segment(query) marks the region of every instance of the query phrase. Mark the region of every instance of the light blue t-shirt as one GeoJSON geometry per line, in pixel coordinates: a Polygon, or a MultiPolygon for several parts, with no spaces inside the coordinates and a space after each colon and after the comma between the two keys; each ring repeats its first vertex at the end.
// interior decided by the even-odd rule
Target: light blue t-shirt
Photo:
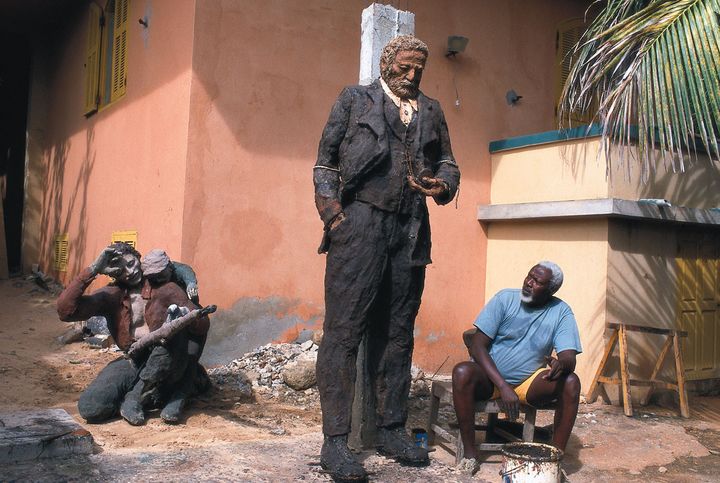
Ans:
{"type": "Polygon", "coordinates": [[[545,357],[551,355],[553,348],[557,353],[568,350],[582,351],[577,325],[573,312],[567,304],[558,298],[552,297],[548,303],[541,307],[534,308],[520,302],[520,289],[504,289],[496,294],[486,305],[476,319],[474,325],[492,340],[489,350],[489,354],[503,378],[511,385],[520,384],[538,369],[546,365],[545,357]]]}

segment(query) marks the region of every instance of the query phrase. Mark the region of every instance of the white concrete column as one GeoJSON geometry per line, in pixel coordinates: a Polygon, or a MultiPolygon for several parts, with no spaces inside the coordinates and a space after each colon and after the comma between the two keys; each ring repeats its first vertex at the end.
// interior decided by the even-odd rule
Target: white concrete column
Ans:
{"type": "Polygon", "coordinates": [[[368,85],[380,76],[379,61],[382,50],[387,43],[393,38],[400,35],[414,35],[415,17],[414,13],[395,9],[393,6],[374,3],[362,11],[361,44],[359,81],[360,85],[368,85]]]}

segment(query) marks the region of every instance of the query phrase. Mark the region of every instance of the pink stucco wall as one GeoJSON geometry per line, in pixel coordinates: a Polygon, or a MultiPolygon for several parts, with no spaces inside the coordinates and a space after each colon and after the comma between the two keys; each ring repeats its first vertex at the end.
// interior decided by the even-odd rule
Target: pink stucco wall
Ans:
{"type": "MultiPolygon", "coordinates": [[[[202,300],[230,313],[233,306],[248,319],[269,321],[269,338],[322,322],[324,257],[316,254],[322,227],[314,206],[311,176],[319,138],[331,106],[342,86],[357,83],[360,45],[360,16],[369,1],[306,0],[131,0],[127,95],[118,102],[87,118],[83,117],[84,59],[87,30],[87,2],[69,10],[61,28],[38,38],[35,51],[28,131],[28,168],[23,255],[26,268],[33,262],[52,273],[52,242],[57,232],[70,234],[70,265],[67,273],[54,273],[63,281],[91,262],[115,230],[138,230],[140,252],[163,246],[173,258],[188,262],[199,272],[202,300]],[[150,23],[146,30],[136,20],[146,15],[150,23]]],[[[443,104],[462,177],[459,201],[444,207],[431,206],[434,263],[428,267],[426,289],[417,324],[415,362],[428,371],[449,371],[454,363],[466,357],[459,338],[484,303],[487,236],[476,219],[476,205],[489,202],[490,163],[488,147],[489,140],[554,129],[555,26],[567,18],[581,16],[584,3],[573,0],[513,0],[498,2],[414,0],[405,6],[416,14],[416,34],[428,43],[431,53],[421,88],[443,104]],[[456,34],[471,38],[466,52],[450,60],[443,55],[447,36],[456,34]],[[505,104],[505,92],[512,88],[524,97],[518,106],[505,104]]]]}
{"type": "Polygon", "coordinates": [[[109,243],[112,231],[138,230],[138,249],[143,252],[157,246],[165,247],[172,257],[179,257],[183,217],[193,34],[194,2],[177,2],[166,0],[131,0],[128,45],[128,70],[127,93],[122,99],[87,118],[83,115],[84,63],[88,17],[87,3],[69,11],[67,19],[60,29],[39,40],[36,45],[28,127],[29,143],[29,164],[24,253],[24,264],[40,262],[42,268],[52,273],[52,244],[56,233],[68,232],[70,239],[70,264],[67,272],[55,274],[63,281],[91,262],[100,250],[109,243]],[[145,31],[136,19],[149,16],[149,28],[145,31]]]}
{"type": "MultiPolygon", "coordinates": [[[[322,320],[324,257],[316,254],[322,227],[314,207],[311,174],[320,135],[332,103],[344,85],[357,83],[360,45],[360,16],[368,1],[205,0],[196,4],[188,156],[181,257],[203,274],[203,297],[227,309],[243,298],[284,298],[301,319],[317,325],[322,320]]],[[[431,53],[421,87],[427,95],[439,99],[445,110],[456,157],[462,170],[461,193],[457,204],[431,208],[434,263],[429,266],[425,293],[417,324],[415,362],[433,372],[450,356],[441,371],[448,372],[454,363],[466,357],[459,336],[471,323],[484,301],[486,235],[476,219],[476,205],[489,201],[490,161],[487,147],[490,140],[554,128],[555,26],[563,20],[582,15],[583,3],[569,0],[517,0],[498,2],[415,0],[407,5],[416,15],[416,35],[428,43],[431,53]],[[443,57],[447,35],[460,34],[471,38],[467,51],[453,59],[443,57]],[[519,106],[507,106],[504,93],[512,88],[524,97],[519,106]],[[461,104],[455,108],[456,88],[461,104]]]]}

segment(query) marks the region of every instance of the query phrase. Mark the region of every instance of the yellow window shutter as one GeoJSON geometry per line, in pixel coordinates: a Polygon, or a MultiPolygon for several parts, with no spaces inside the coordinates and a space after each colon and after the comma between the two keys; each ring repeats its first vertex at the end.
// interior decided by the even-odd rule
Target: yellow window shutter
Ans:
{"type": "Polygon", "coordinates": [[[100,58],[101,36],[101,24],[102,10],[96,3],[90,3],[89,8],[88,34],[87,41],[85,63],[85,102],[84,113],[87,115],[96,111],[98,107],[99,97],[99,80],[100,58]]]}
{"type": "MultiPolygon", "coordinates": [[[[574,59],[571,55],[573,47],[577,44],[585,30],[585,26],[583,18],[574,18],[565,21],[560,24],[557,31],[556,60],[557,67],[555,100],[556,110],[559,103],[561,94],[569,75],[574,59]]],[[[589,122],[589,115],[573,115],[573,121],[585,122],[589,122]]]]}
{"type": "Polygon", "coordinates": [[[54,242],[54,269],[58,271],[66,271],[68,263],[68,252],[69,238],[67,233],[63,234],[56,235],[54,242]]]}
{"type": "Polygon", "coordinates": [[[110,102],[117,100],[125,94],[127,77],[127,53],[129,5],[129,0],[116,0],[115,7],[114,25],[112,55],[112,67],[111,90],[110,102]]]}
{"type": "Polygon", "coordinates": [[[116,231],[112,232],[111,237],[111,243],[122,242],[127,244],[131,246],[136,249],[137,248],[138,232],[135,230],[126,230],[122,231],[116,231]]]}

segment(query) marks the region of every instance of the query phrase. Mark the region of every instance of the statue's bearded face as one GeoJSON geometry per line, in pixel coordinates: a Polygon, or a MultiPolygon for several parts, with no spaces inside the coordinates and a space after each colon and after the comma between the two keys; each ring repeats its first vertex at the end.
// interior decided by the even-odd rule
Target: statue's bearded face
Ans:
{"type": "Polygon", "coordinates": [[[414,99],[418,94],[421,80],[427,57],[424,52],[413,50],[401,50],[397,52],[394,60],[390,63],[381,65],[381,74],[383,79],[394,94],[405,99],[414,99]]]}

